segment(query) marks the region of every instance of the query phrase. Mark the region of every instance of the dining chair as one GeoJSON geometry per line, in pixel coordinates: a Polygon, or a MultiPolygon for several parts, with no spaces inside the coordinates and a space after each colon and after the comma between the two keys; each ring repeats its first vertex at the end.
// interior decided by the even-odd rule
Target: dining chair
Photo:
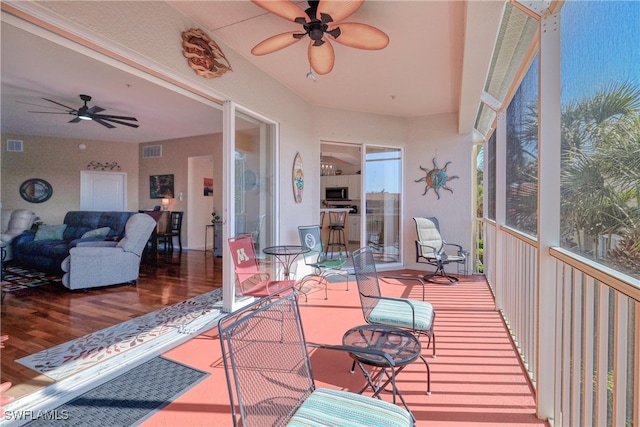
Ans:
{"type": "Polygon", "coordinates": [[[169,251],[172,253],[174,249],[173,238],[176,237],[178,238],[179,251],[182,252],[181,233],[182,224],[183,220],[183,211],[171,211],[170,214],[169,224],[165,230],[158,231],[157,236],[158,240],[162,242],[164,247],[165,252],[169,251]]]}
{"type": "Polygon", "coordinates": [[[236,283],[241,295],[261,297],[279,293],[284,289],[295,285],[295,280],[271,280],[270,273],[261,269],[255,250],[253,239],[249,233],[227,239],[235,269],[236,283]]]}

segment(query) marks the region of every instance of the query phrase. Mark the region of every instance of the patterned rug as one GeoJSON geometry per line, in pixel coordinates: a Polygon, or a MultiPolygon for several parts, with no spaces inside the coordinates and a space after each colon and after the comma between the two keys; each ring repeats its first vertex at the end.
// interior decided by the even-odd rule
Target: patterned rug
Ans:
{"type": "Polygon", "coordinates": [[[64,378],[128,351],[136,349],[170,333],[187,333],[197,325],[198,321],[219,314],[222,304],[222,288],[209,292],[113,326],[16,360],[16,362],[56,380],[64,378]]]}
{"type": "Polygon", "coordinates": [[[209,373],[189,367],[162,357],[156,357],[66,403],[49,412],[49,417],[42,416],[26,425],[31,426],[61,426],[69,427],[96,426],[127,426],[138,425],[146,419],[207,377],[209,373]]]}
{"type": "Polygon", "coordinates": [[[43,272],[23,268],[19,266],[11,265],[4,265],[1,286],[1,292],[13,292],[25,289],[32,288],[52,283],[61,284],[61,276],[53,276],[43,272]]]}

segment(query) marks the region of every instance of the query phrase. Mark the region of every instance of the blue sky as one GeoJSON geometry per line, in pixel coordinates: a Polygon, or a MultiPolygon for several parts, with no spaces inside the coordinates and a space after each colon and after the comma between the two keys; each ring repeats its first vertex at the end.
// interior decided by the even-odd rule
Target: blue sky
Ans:
{"type": "Polygon", "coordinates": [[[613,82],[633,82],[640,86],[640,0],[622,1],[603,0],[597,1],[570,0],[565,3],[561,12],[562,44],[562,82],[563,100],[576,101],[613,82]]]}

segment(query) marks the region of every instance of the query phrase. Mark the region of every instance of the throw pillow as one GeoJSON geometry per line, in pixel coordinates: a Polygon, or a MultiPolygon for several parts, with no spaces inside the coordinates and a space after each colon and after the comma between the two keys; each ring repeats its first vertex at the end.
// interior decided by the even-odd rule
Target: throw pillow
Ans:
{"type": "Polygon", "coordinates": [[[34,238],[34,241],[41,240],[63,240],[63,234],[67,226],[65,223],[60,225],[39,225],[34,238]]]}
{"type": "Polygon", "coordinates": [[[107,235],[110,231],[110,227],[101,227],[103,228],[99,228],[85,232],[81,237],[83,239],[87,238],[106,237],[107,235]]]}

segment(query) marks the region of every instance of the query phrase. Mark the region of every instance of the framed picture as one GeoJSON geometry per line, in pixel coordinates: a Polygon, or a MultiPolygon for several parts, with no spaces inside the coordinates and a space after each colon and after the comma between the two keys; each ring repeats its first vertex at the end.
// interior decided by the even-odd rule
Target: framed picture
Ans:
{"type": "Polygon", "coordinates": [[[206,196],[213,196],[213,178],[204,178],[203,187],[203,195],[206,196]]]}
{"type": "Polygon", "coordinates": [[[150,199],[174,198],[174,174],[168,174],[166,175],[154,175],[150,176],[150,199]]]}

